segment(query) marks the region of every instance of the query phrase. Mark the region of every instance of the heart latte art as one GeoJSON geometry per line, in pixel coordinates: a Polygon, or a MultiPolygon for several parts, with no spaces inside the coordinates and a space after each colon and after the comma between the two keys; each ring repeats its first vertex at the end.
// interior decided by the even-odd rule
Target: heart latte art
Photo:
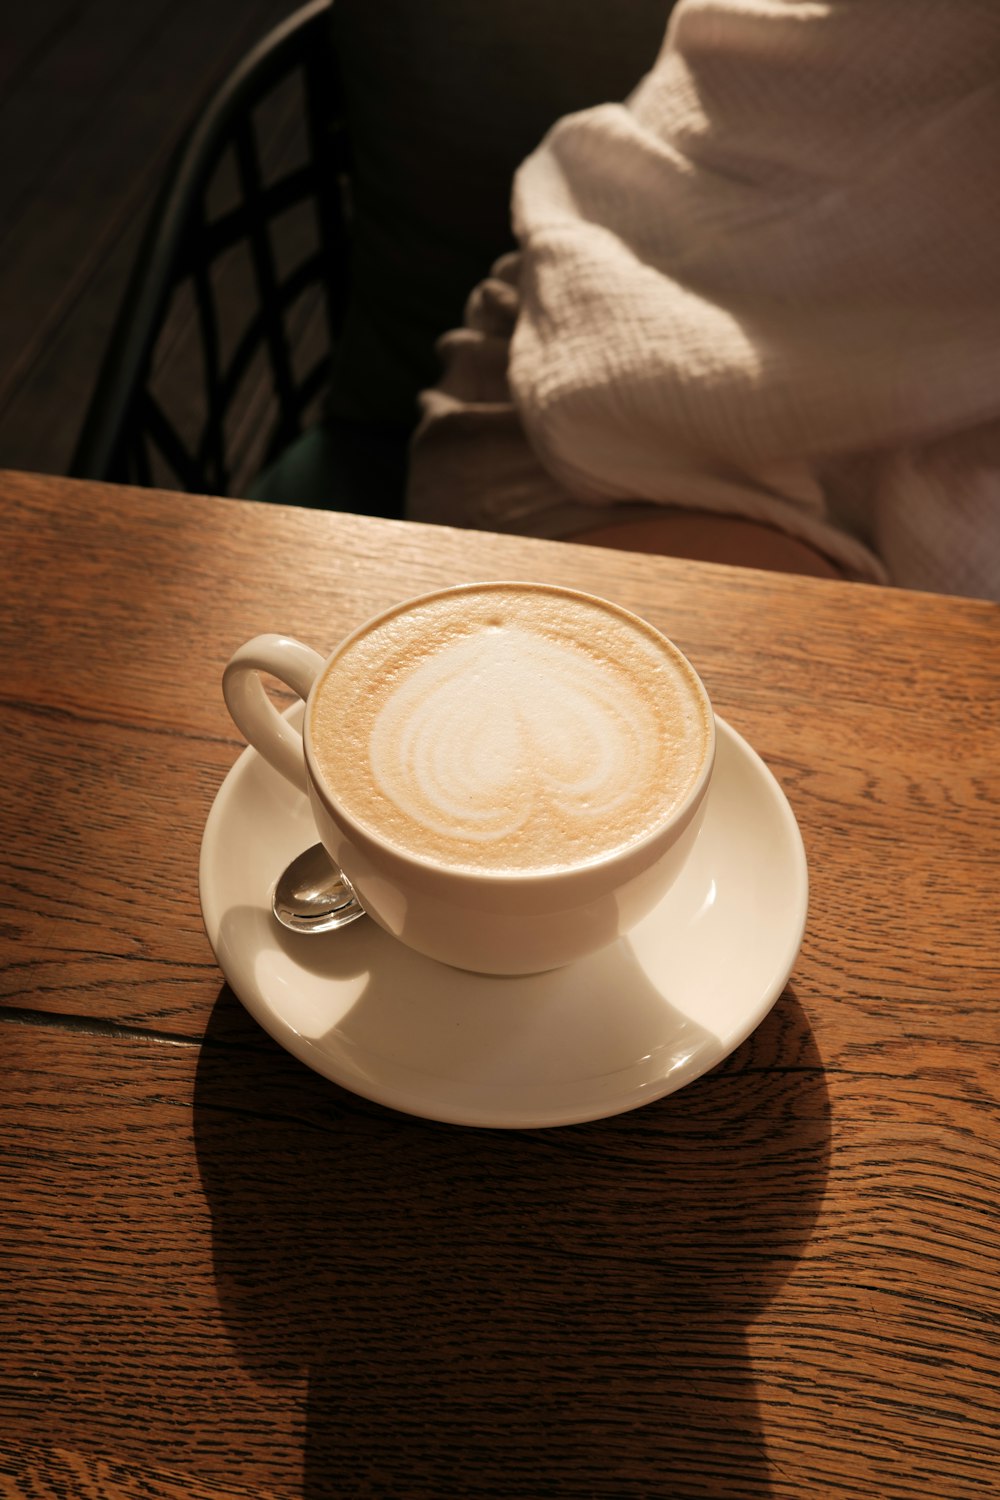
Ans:
{"type": "Polygon", "coordinates": [[[698,779],[709,741],[707,706],[690,666],[663,638],[635,618],[601,601],[532,585],[480,585],[433,595],[384,618],[348,642],[329,664],[313,700],[310,736],[315,761],[347,815],[405,850],[458,867],[492,871],[548,870],[577,865],[637,841],[670,814],[698,779]]]}

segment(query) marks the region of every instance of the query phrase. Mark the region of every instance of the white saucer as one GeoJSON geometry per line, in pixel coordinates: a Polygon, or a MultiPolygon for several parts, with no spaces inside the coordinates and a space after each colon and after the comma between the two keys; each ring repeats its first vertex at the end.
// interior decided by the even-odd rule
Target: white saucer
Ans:
{"type": "Polygon", "coordinates": [[[718,719],[718,755],[705,821],[693,854],[673,890],[628,937],[562,970],[514,979],[471,975],[414,954],[367,919],[326,935],[295,935],[278,926],[270,911],[271,888],[284,865],[316,838],[307,802],[251,749],[246,749],[223,782],[207,820],[201,851],[200,895],[207,932],[225,977],[246,1008],[270,1035],[303,1063],[350,1091],[413,1115],[465,1125],[521,1128],[564,1125],[616,1114],[665,1096],[698,1078],[734,1050],[761,1022],[786,984],[802,940],[807,906],[807,869],[801,836],[787,799],[762,761],[730,726],[718,719]]]}

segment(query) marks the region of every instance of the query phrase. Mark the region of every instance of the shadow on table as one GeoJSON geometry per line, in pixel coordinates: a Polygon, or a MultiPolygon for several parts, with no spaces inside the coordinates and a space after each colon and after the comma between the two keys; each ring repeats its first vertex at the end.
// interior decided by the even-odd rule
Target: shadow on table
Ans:
{"type": "Polygon", "coordinates": [[[301,1066],[260,1033],[225,988],[213,1013],[196,1083],[194,1125],[201,1174],[213,1220],[215,1273],[222,1311],[241,1359],[265,1387],[308,1374],[303,1500],[352,1495],[431,1497],[519,1496],[768,1496],[770,1480],[745,1333],[794,1266],[811,1232],[824,1188],[829,1148],[829,1107],[822,1067],[806,1017],[789,989],[752,1039],[722,1067],[669,1098],[617,1118],[553,1131],[475,1131],[410,1119],[348,1095],[301,1066]]]}

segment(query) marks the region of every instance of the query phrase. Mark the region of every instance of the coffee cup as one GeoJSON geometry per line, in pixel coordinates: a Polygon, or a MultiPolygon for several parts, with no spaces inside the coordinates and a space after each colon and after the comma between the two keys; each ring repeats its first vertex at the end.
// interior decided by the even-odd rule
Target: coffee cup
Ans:
{"type": "Polygon", "coordinates": [[[649,624],[613,603],[573,590],[526,582],[489,582],[439,590],[396,605],[356,629],[326,658],[290,636],[260,635],[237,650],[224,671],[224,699],[237,726],[266,761],[308,797],[320,839],[374,921],[413,950],[454,966],[502,976],[561,967],[618,938],[654,908],[682,868],[702,820],[714,762],[716,724],[705,688],[682,652],[649,624]],[[306,702],[301,734],[267,695],[260,674],[276,677],[306,702]]]}

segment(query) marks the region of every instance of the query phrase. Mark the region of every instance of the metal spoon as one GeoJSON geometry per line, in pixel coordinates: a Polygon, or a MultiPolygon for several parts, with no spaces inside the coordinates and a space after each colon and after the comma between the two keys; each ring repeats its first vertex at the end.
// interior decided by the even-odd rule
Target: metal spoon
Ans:
{"type": "Polygon", "coordinates": [[[272,898],[272,909],[278,922],[292,931],[315,933],[330,931],[346,925],[366,914],[347,878],[332,861],[322,844],[315,844],[294,859],[277,881],[272,898]]]}

